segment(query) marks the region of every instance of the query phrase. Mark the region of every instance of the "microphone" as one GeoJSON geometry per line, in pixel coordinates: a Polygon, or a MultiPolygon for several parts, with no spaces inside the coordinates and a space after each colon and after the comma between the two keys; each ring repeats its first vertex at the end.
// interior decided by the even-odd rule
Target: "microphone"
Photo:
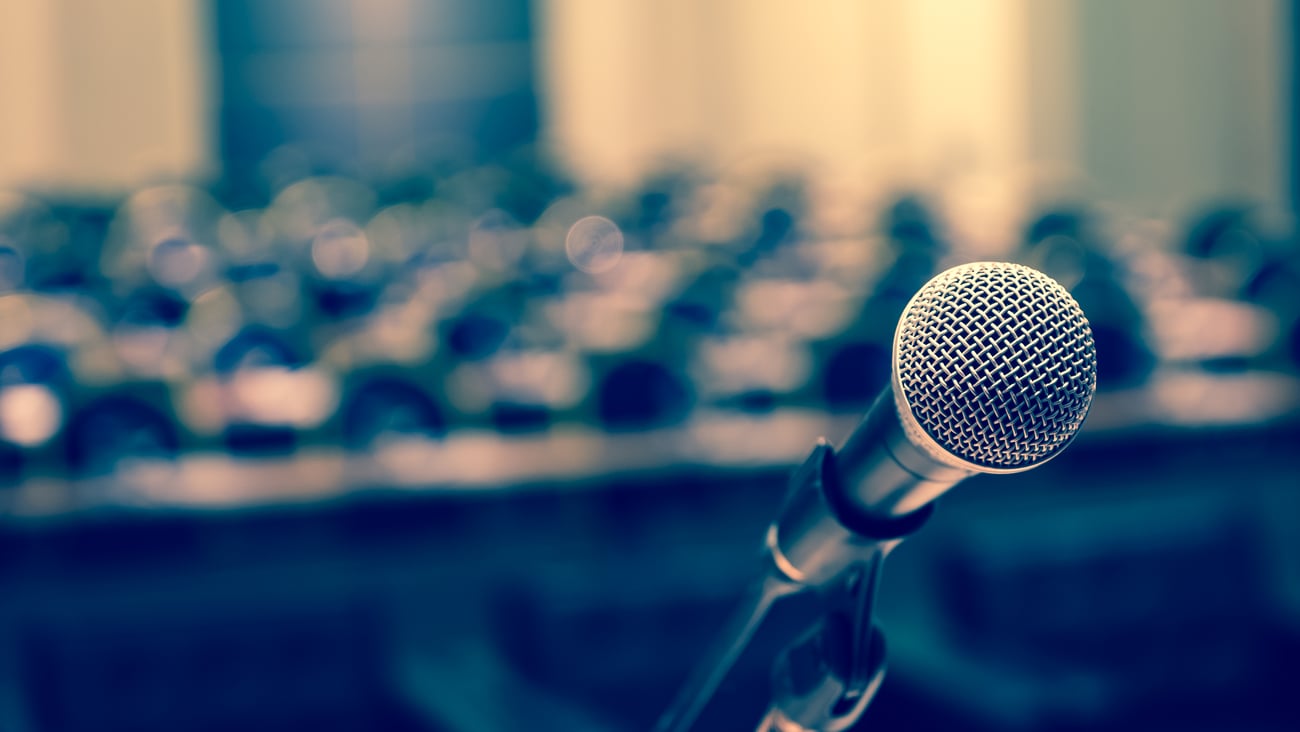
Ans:
{"type": "Polygon", "coordinates": [[[870,702],[884,672],[884,641],[870,620],[883,561],[890,551],[928,519],[938,496],[977,473],[1011,474],[1040,466],[1068,447],[1087,415],[1096,387],[1096,352],[1090,325],[1075,299],[1048,275],[1015,263],[979,262],[950,268],[931,279],[908,301],[895,330],[891,382],[838,451],[822,439],[792,476],[789,498],[766,534],[767,573],[723,637],[723,642],[659,720],[658,732],[681,732],[695,724],[778,600],[799,595],[816,597],[819,615],[778,659],[773,671],[774,693],[760,730],[841,730],[849,728],[870,702]]]}
{"type": "Polygon", "coordinates": [[[801,586],[825,586],[887,542],[908,535],[927,519],[934,500],[959,482],[978,473],[1005,474],[1030,470],[1054,458],[1073,440],[1089,411],[1096,385],[1096,353],[1091,328],[1078,303],[1058,282],[1032,268],[1012,263],[978,262],[953,267],[932,278],[913,296],[902,313],[895,332],[891,383],[837,452],[822,442],[793,479],[795,488],[777,520],[769,528],[765,545],[780,576],[801,586]]]}

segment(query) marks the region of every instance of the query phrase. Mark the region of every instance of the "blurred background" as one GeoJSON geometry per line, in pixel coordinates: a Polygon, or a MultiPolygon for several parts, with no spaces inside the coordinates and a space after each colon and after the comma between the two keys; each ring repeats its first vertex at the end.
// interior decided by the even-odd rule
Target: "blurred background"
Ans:
{"type": "MultiPolygon", "coordinates": [[[[1055,276],[1084,305],[1098,342],[1099,394],[1075,446],[1043,469],[964,483],[887,563],[878,620],[890,644],[890,674],[858,730],[1296,730],[1300,631],[1300,254],[1296,246],[1298,9],[1294,0],[926,0],[797,4],[735,0],[50,0],[0,7],[0,730],[648,730],[759,569],[758,550],[790,475],[820,435],[841,441],[888,379],[892,329],[908,297],[937,270],[978,258],[1022,261],[1055,276]]],[[[738,668],[735,730],[768,690],[766,664],[738,668]]]]}

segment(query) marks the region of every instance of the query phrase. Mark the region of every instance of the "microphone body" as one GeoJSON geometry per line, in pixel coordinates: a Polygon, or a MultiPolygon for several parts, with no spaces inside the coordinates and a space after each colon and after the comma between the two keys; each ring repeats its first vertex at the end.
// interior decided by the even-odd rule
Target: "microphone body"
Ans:
{"type": "Polygon", "coordinates": [[[786,507],[768,530],[766,544],[773,563],[782,576],[804,586],[823,586],[885,544],[911,532],[925,519],[934,500],[959,482],[978,473],[1016,473],[1036,467],[1058,455],[1075,436],[1090,407],[1096,380],[1095,350],[1090,328],[1077,303],[1059,284],[1035,270],[1016,264],[982,262],[953,267],[930,280],[907,304],[895,330],[891,382],[837,452],[820,446],[796,474],[786,507]]]}

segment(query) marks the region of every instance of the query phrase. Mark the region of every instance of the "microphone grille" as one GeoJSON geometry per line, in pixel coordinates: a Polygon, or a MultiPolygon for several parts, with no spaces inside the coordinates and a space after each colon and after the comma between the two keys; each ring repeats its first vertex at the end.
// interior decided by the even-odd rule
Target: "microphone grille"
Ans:
{"type": "Polygon", "coordinates": [[[1078,304],[1065,289],[1049,277],[1029,267],[1008,263],[982,262],[957,266],[934,277],[911,300],[899,321],[894,343],[894,397],[910,437],[926,446],[937,446],[945,455],[981,472],[1012,472],[1027,469],[1054,456],[1069,443],[1086,417],[1096,386],[1095,348],[1090,326],[1078,304]]]}

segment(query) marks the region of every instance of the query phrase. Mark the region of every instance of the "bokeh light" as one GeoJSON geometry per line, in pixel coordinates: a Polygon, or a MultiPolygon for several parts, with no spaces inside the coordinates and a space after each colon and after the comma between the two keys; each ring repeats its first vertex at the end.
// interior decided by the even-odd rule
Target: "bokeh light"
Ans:
{"type": "Polygon", "coordinates": [[[622,232],[614,222],[602,216],[586,216],[575,222],[570,228],[565,238],[565,250],[573,265],[586,272],[596,274],[604,272],[617,266],[623,252],[624,240],[622,232]]]}

